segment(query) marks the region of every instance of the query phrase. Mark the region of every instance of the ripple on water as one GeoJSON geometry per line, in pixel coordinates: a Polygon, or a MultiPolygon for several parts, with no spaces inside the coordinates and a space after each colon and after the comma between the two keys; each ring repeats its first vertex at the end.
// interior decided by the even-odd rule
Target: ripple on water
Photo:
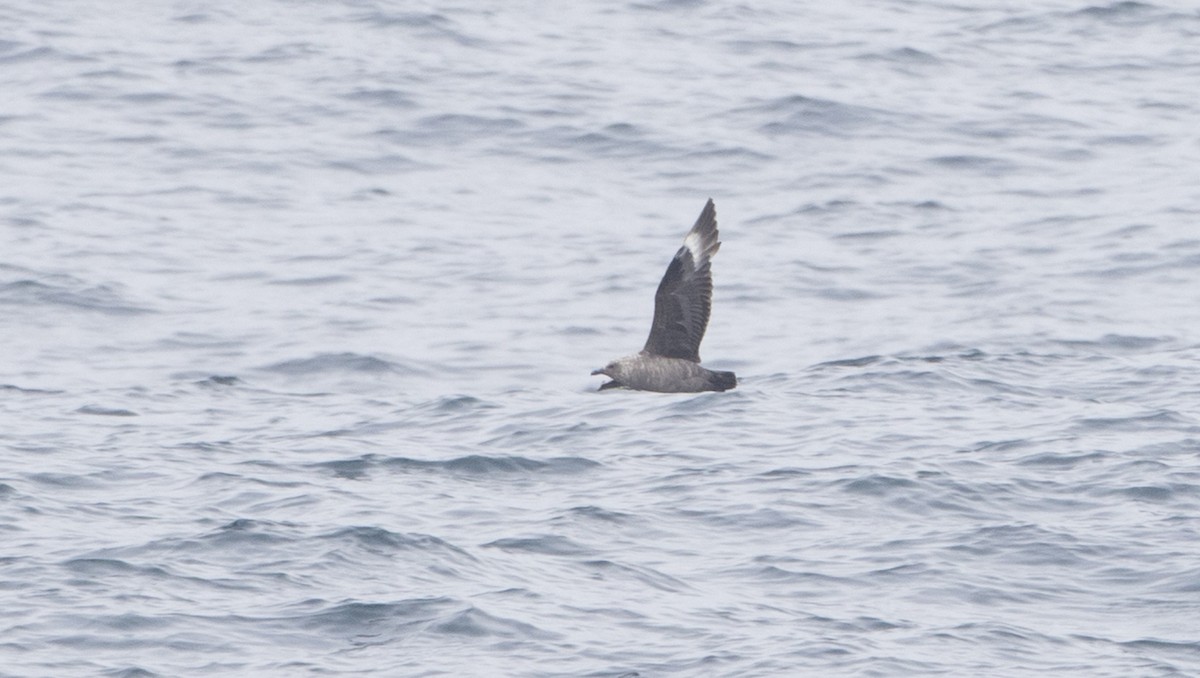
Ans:
{"type": "Polygon", "coordinates": [[[314,467],[327,469],[340,476],[355,478],[362,477],[376,469],[412,471],[446,472],[457,474],[480,476],[498,475],[573,474],[583,473],[602,465],[598,462],[579,457],[559,457],[541,460],[517,456],[507,456],[470,455],[443,460],[430,460],[405,457],[391,457],[369,454],[354,458],[314,463],[314,467]]]}
{"type": "Polygon", "coordinates": [[[332,354],[321,354],[308,358],[286,360],[260,368],[266,371],[292,376],[304,376],[322,373],[335,373],[410,374],[420,371],[410,366],[376,357],[347,352],[332,354]]]}
{"type": "Polygon", "coordinates": [[[130,316],[153,313],[152,309],[129,302],[119,288],[113,285],[90,285],[69,275],[46,276],[40,280],[28,279],[18,280],[0,284],[0,304],[38,308],[49,306],[88,311],[117,316],[130,316]]]}
{"type": "Polygon", "coordinates": [[[414,551],[447,555],[460,559],[472,561],[477,560],[466,551],[438,537],[426,534],[412,533],[398,533],[376,526],[353,526],[336,530],[327,534],[318,536],[319,540],[357,547],[376,555],[389,555],[406,551],[414,551]]]}
{"type": "Polygon", "coordinates": [[[579,556],[594,553],[593,549],[581,545],[568,538],[557,535],[544,535],[539,537],[519,538],[504,538],[485,544],[484,546],[508,551],[560,556],[579,556]]]}
{"type": "Polygon", "coordinates": [[[76,410],[77,413],[91,415],[117,417],[134,417],[139,415],[135,412],[127,409],[119,408],[111,408],[92,405],[85,405],[76,410]]]}

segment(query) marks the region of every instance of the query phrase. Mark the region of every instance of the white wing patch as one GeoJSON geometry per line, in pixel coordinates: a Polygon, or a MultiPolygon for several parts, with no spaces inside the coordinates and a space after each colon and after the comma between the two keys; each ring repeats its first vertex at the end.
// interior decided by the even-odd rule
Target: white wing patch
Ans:
{"type": "Polygon", "coordinates": [[[702,236],[697,232],[693,231],[688,234],[684,241],[684,246],[688,249],[691,254],[693,262],[698,266],[701,264],[702,245],[703,247],[702,236]]]}

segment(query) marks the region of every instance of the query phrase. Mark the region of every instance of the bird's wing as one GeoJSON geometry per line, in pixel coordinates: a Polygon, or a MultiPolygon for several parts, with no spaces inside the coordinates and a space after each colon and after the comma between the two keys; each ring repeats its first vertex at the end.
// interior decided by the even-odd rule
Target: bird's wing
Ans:
{"type": "Polygon", "coordinates": [[[643,350],[649,354],[700,362],[698,349],[705,333],[711,310],[712,284],[710,260],[720,247],[713,200],[709,199],[701,214],[672,260],[656,292],[653,325],[643,350]]]}

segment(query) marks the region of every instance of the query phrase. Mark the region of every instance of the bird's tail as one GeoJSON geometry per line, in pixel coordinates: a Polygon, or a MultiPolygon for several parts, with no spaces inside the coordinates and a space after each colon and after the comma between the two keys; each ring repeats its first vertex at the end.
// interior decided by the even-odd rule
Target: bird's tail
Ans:
{"type": "Polygon", "coordinates": [[[734,372],[724,371],[711,371],[709,382],[713,389],[719,391],[723,391],[735,388],[737,384],[737,379],[734,372]]]}

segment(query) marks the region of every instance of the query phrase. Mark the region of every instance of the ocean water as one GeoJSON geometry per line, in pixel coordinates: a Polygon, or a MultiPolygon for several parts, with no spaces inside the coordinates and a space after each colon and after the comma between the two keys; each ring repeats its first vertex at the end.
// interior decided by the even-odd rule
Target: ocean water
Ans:
{"type": "Polygon", "coordinates": [[[386,3],[369,1],[224,3],[72,3],[52,0],[0,8],[0,676],[1046,676],[1200,676],[1200,190],[1197,186],[1200,11],[1188,2],[860,2],[386,3]],[[736,391],[700,394],[599,393],[591,370],[643,345],[659,277],[707,198],[716,200],[722,236],[704,364],[740,374],[736,391]]]}

